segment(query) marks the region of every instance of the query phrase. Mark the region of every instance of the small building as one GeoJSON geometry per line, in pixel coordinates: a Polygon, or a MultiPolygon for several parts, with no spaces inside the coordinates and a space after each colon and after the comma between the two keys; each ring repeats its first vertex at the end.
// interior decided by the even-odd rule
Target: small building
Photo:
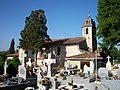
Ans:
{"type": "Polygon", "coordinates": [[[16,56],[19,57],[19,54],[17,53],[13,54],[9,54],[5,56],[7,56],[7,60],[11,59],[16,56]]]}

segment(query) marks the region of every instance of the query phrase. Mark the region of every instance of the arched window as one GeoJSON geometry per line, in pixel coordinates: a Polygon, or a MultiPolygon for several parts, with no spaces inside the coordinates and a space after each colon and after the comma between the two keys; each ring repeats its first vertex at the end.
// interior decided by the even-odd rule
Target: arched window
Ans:
{"type": "Polygon", "coordinates": [[[88,34],[88,28],[86,28],[86,34],[88,34]]]}
{"type": "Polygon", "coordinates": [[[87,19],[86,22],[87,25],[89,23],[87,19]]]}

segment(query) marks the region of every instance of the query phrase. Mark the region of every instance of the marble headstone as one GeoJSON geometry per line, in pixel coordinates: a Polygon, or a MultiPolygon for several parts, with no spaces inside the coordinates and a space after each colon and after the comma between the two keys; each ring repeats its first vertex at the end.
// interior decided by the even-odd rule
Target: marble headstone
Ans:
{"type": "Polygon", "coordinates": [[[109,70],[111,70],[112,66],[111,65],[110,58],[112,57],[108,56],[108,58],[107,56],[108,60],[106,64],[106,68],[109,70]]]}
{"type": "Polygon", "coordinates": [[[48,59],[44,59],[44,63],[46,63],[48,67],[47,72],[47,76],[50,77],[51,77],[52,73],[51,75],[51,65],[52,63],[56,63],[56,59],[52,59],[51,57],[51,53],[48,53],[48,59]]]}
{"type": "Polygon", "coordinates": [[[22,65],[19,65],[18,70],[18,76],[24,79],[25,81],[27,78],[27,72],[26,68],[22,65]]]}
{"type": "Polygon", "coordinates": [[[108,69],[106,68],[99,68],[98,71],[98,75],[102,78],[108,77],[108,69]]]}
{"type": "Polygon", "coordinates": [[[118,69],[117,72],[117,76],[120,77],[120,69],[118,69]]]}
{"type": "Polygon", "coordinates": [[[4,68],[4,75],[7,75],[7,67],[8,69],[7,61],[5,61],[4,68]]]}

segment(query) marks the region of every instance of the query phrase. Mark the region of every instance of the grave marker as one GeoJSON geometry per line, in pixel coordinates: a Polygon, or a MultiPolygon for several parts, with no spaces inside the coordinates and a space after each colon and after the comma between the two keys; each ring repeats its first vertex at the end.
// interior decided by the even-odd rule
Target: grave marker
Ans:
{"type": "Polygon", "coordinates": [[[98,75],[102,78],[108,77],[108,69],[106,68],[99,68],[98,71],[98,75]]]}
{"type": "Polygon", "coordinates": [[[120,77],[120,69],[117,69],[117,76],[120,77]]]}
{"type": "Polygon", "coordinates": [[[25,81],[27,78],[27,72],[26,68],[22,65],[19,65],[18,70],[18,76],[24,79],[25,81]]]}
{"type": "Polygon", "coordinates": [[[7,75],[7,67],[8,69],[7,61],[5,61],[4,66],[4,75],[7,75]]]}
{"type": "Polygon", "coordinates": [[[112,67],[111,66],[110,58],[112,58],[108,55],[107,59],[108,59],[107,63],[106,64],[106,68],[109,70],[111,70],[112,67]]]}
{"type": "Polygon", "coordinates": [[[48,77],[51,77],[51,65],[52,63],[56,63],[56,59],[52,59],[51,57],[51,53],[48,53],[48,59],[44,59],[44,63],[46,63],[48,67],[47,74],[48,77]]]}

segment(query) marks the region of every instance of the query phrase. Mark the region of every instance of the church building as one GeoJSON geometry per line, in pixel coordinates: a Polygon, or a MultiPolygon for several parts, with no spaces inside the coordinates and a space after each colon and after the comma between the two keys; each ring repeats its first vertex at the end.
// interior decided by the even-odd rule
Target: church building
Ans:
{"type": "MultiPolygon", "coordinates": [[[[96,56],[95,51],[97,50],[97,45],[96,32],[96,28],[94,20],[89,16],[87,18],[86,17],[82,26],[82,36],[80,37],[60,38],[62,39],[52,39],[52,42],[47,42],[47,43],[49,47],[49,49],[45,50],[51,53],[54,59],[55,57],[56,61],[56,64],[57,62],[59,66],[60,64],[65,66],[66,65],[72,66],[71,67],[71,68],[75,66],[77,66],[77,69],[79,69],[83,70],[83,66],[86,64],[89,67],[93,67],[93,66],[95,62],[96,57],[98,58],[96,59],[102,59],[98,55],[96,56]]],[[[42,57],[39,52],[38,57],[37,63],[41,63],[41,61],[42,57]]]]}
{"type": "MultiPolygon", "coordinates": [[[[95,53],[95,52],[97,49],[97,45],[96,32],[96,28],[94,20],[89,16],[87,18],[86,17],[82,26],[82,36],[78,37],[63,38],[59,39],[52,39],[52,41],[50,42],[45,42],[48,44],[48,48],[46,50],[47,53],[45,54],[47,55],[48,52],[52,54],[52,58],[55,58],[56,60],[56,64],[62,66],[68,66],[72,68],[76,67],[77,65],[77,69],[83,70],[84,65],[88,65],[86,66],[91,67],[93,68],[94,66],[95,60],[97,56],[97,59],[101,59],[102,58],[95,53]]],[[[45,55],[44,55],[39,52],[38,51],[37,60],[37,64],[40,65],[41,65],[45,57],[44,57],[45,55]]]]}

